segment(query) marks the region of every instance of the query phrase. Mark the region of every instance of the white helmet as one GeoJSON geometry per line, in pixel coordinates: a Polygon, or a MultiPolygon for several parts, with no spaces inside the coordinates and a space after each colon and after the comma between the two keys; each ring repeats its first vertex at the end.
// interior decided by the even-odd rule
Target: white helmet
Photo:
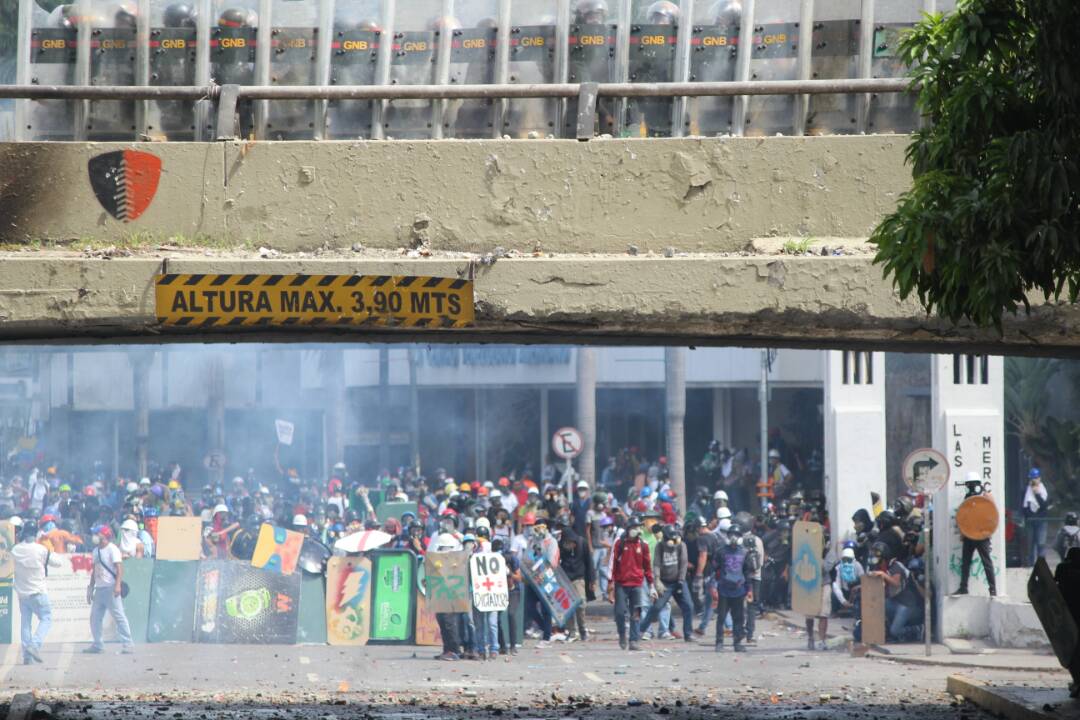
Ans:
{"type": "Polygon", "coordinates": [[[975,471],[969,471],[966,476],[966,482],[981,482],[982,479],[979,473],[975,471]]]}
{"type": "Polygon", "coordinates": [[[503,497],[503,493],[497,488],[492,489],[489,495],[491,499],[499,498],[503,497]]]}
{"type": "Polygon", "coordinates": [[[490,520],[486,517],[479,517],[475,522],[475,527],[478,528],[482,527],[486,528],[490,530],[490,520]]]}
{"type": "Polygon", "coordinates": [[[305,515],[301,514],[295,514],[292,520],[292,525],[295,527],[308,527],[308,521],[305,515]]]}
{"type": "Polygon", "coordinates": [[[129,518],[121,524],[121,529],[136,532],[139,530],[138,525],[133,519],[129,518]]]}
{"type": "Polygon", "coordinates": [[[770,449],[768,452],[768,459],[775,459],[779,460],[781,456],[779,451],[775,449],[770,449]]]}
{"type": "Polygon", "coordinates": [[[713,496],[713,501],[719,501],[721,500],[726,502],[729,500],[728,495],[724,490],[718,490],[713,496]]]}
{"type": "Polygon", "coordinates": [[[228,513],[229,512],[228,507],[222,503],[218,503],[213,509],[212,515],[216,515],[223,512],[228,513]]]}
{"type": "Polygon", "coordinates": [[[13,527],[18,528],[23,526],[23,521],[18,515],[14,515],[7,519],[13,527]]]}
{"type": "Polygon", "coordinates": [[[143,477],[139,482],[140,485],[150,485],[151,481],[149,477],[143,477]]]}
{"type": "Polygon", "coordinates": [[[726,507],[721,507],[717,512],[717,519],[721,521],[728,520],[732,517],[732,513],[730,509],[726,507]]]}
{"type": "Polygon", "coordinates": [[[726,518],[719,520],[718,526],[718,530],[725,533],[729,531],[732,525],[731,519],[726,518]]]}
{"type": "Polygon", "coordinates": [[[125,487],[126,492],[130,493],[134,493],[139,489],[139,485],[132,481],[127,483],[125,487]]]}
{"type": "Polygon", "coordinates": [[[842,550],[841,557],[843,559],[855,559],[855,553],[853,548],[845,548],[842,550]]]}
{"type": "Polygon", "coordinates": [[[453,533],[442,533],[435,537],[434,548],[436,552],[451,552],[463,550],[463,545],[453,533]]]}

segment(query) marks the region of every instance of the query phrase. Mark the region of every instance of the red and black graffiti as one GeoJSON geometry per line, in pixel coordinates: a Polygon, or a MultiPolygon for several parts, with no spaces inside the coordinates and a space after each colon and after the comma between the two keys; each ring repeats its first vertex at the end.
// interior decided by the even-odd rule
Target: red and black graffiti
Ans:
{"type": "Polygon", "coordinates": [[[157,192],[162,166],[161,158],[149,153],[129,150],[106,153],[90,159],[88,169],[91,186],[97,198],[106,211],[116,219],[126,223],[135,220],[147,210],[157,192]]]}

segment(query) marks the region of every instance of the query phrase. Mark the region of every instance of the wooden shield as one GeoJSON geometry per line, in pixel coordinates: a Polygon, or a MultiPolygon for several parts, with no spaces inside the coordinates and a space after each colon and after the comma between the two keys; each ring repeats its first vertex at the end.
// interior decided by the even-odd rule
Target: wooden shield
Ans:
{"type": "Polygon", "coordinates": [[[997,527],[999,520],[998,510],[993,500],[984,495],[967,497],[961,504],[956,513],[956,520],[960,533],[968,539],[978,541],[992,537],[997,527]]]}
{"type": "Polygon", "coordinates": [[[792,536],[791,593],[792,611],[810,617],[822,615],[822,583],[828,581],[823,577],[825,573],[823,558],[823,530],[819,523],[800,521],[795,523],[792,536]]]}
{"type": "Polygon", "coordinates": [[[1080,642],[1080,631],[1056,583],[1045,559],[1039,558],[1028,581],[1028,597],[1050,641],[1056,655],[1063,667],[1070,667],[1076,654],[1077,647],[1080,642]]]}

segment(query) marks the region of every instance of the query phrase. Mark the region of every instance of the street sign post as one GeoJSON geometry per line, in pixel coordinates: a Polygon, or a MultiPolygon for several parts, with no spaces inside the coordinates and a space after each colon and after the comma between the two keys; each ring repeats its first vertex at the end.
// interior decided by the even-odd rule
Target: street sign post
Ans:
{"type": "Polygon", "coordinates": [[[564,476],[568,482],[565,490],[568,504],[572,506],[574,499],[574,490],[572,486],[570,470],[572,460],[582,454],[584,447],[584,436],[577,428],[567,426],[557,429],[552,438],[552,449],[555,454],[565,461],[565,467],[564,476]]]}
{"type": "Polygon", "coordinates": [[[924,528],[924,617],[925,653],[928,658],[932,654],[931,599],[932,550],[931,545],[932,513],[932,496],[948,483],[950,471],[948,462],[942,453],[930,448],[923,448],[910,453],[904,460],[902,474],[905,483],[912,491],[926,496],[924,528]]]}

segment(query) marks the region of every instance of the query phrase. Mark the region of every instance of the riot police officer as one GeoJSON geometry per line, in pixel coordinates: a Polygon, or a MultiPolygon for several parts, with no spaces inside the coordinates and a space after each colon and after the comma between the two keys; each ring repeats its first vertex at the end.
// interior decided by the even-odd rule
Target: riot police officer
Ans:
{"type": "MultiPolygon", "coordinates": [[[[219,17],[215,34],[218,39],[218,45],[212,59],[214,80],[219,84],[251,85],[254,81],[255,48],[254,43],[259,21],[258,14],[249,9],[241,7],[232,7],[224,9],[219,17]]],[[[254,129],[253,106],[249,99],[239,102],[237,109],[241,137],[248,137],[254,129]]]]}
{"type": "MultiPolygon", "coordinates": [[[[638,42],[631,47],[629,71],[631,82],[670,82],[674,80],[675,43],[680,10],[671,0],[657,0],[647,9],[647,25],[633,25],[631,32],[638,35],[638,42]]],[[[641,136],[671,136],[673,98],[633,98],[628,105],[628,124],[632,127],[639,126],[641,136]]]]}
{"type": "MultiPolygon", "coordinates": [[[[341,45],[332,56],[332,84],[363,86],[374,85],[378,53],[376,49],[382,34],[382,28],[376,20],[367,17],[356,22],[340,21],[335,24],[334,32],[335,38],[341,45]]],[[[346,100],[330,102],[328,107],[329,121],[329,136],[333,138],[369,138],[372,134],[373,106],[371,101],[346,100]]]]}
{"type": "MultiPolygon", "coordinates": [[[[712,6],[707,16],[712,25],[695,27],[693,31],[697,37],[691,57],[691,80],[703,82],[729,82],[734,80],[737,61],[737,42],[743,9],[739,0],[721,0],[712,6]]],[[[690,99],[690,134],[708,136],[733,133],[732,122],[734,99],[729,97],[702,97],[690,99]]]]}
{"type": "MultiPolygon", "coordinates": [[[[450,84],[493,84],[495,80],[494,48],[497,41],[498,21],[493,17],[485,17],[478,22],[473,30],[464,31],[472,34],[469,39],[483,42],[472,42],[470,48],[452,49],[450,84]]],[[[456,124],[448,135],[460,138],[490,138],[493,134],[495,103],[490,99],[460,100],[456,115],[456,124]]]]}
{"type": "MultiPolygon", "coordinates": [[[[151,52],[151,80],[155,86],[190,86],[196,84],[195,71],[195,46],[197,26],[197,13],[193,6],[184,2],[169,5],[162,15],[162,28],[155,28],[150,33],[159,40],[182,40],[182,43],[159,43],[159,47],[151,52]]],[[[192,139],[195,121],[193,102],[164,100],[157,103],[160,114],[160,127],[167,139],[192,139]]]]}
{"type": "MultiPolygon", "coordinates": [[[[137,13],[134,3],[126,2],[115,6],[111,21],[97,15],[91,19],[91,31],[98,43],[98,47],[92,49],[90,66],[91,84],[106,86],[132,86],[135,81],[135,52],[137,13]]],[[[134,122],[135,110],[133,101],[89,101],[86,122],[87,137],[94,140],[134,140],[135,126],[134,122]]]]}
{"type": "MultiPolygon", "coordinates": [[[[607,26],[608,6],[606,0],[579,0],[575,6],[573,26],[570,31],[578,40],[571,44],[569,67],[569,83],[610,82],[614,80],[615,56],[615,31],[607,26]]],[[[597,123],[602,132],[614,133],[616,108],[611,98],[600,98],[597,102],[597,123]]],[[[565,121],[567,136],[574,136],[577,123],[578,106],[577,99],[568,101],[565,121]]]]}

